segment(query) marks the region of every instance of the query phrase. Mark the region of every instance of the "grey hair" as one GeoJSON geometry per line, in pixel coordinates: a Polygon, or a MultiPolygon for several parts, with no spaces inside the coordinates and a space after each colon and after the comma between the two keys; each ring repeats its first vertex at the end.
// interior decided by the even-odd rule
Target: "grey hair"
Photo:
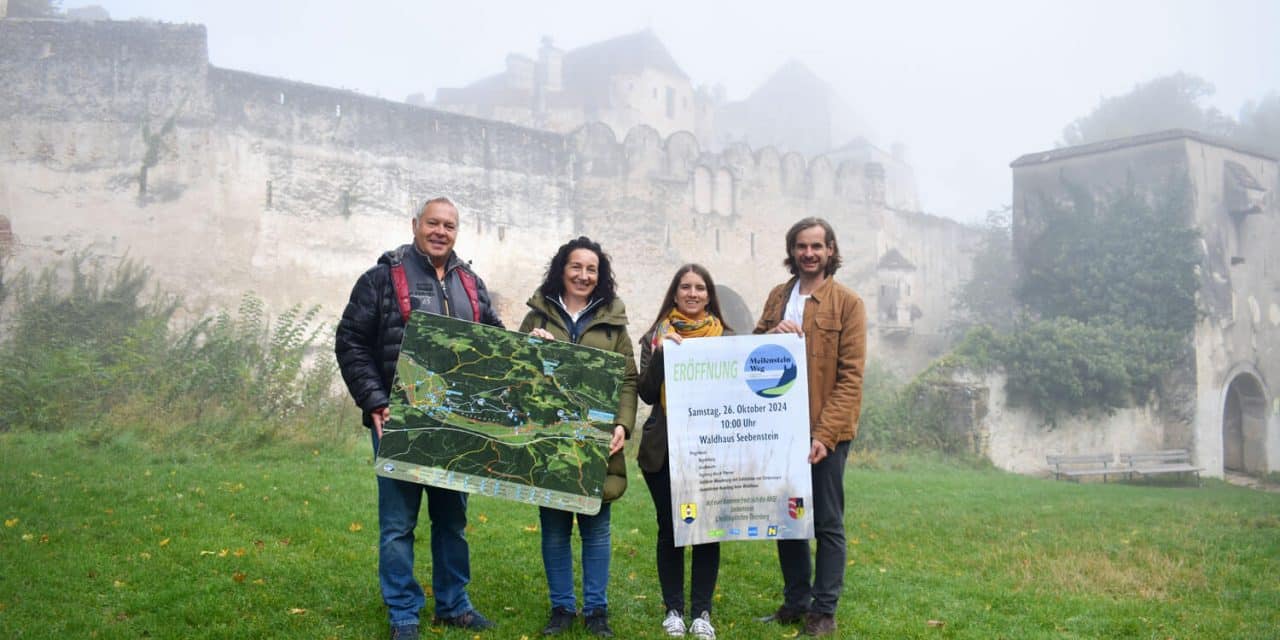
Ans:
{"type": "Polygon", "coordinates": [[[448,197],[440,196],[426,200],[416,211],[411,218],[416,222],[431,204],[446,204],[453,208],[457,212],[457,207],[448,197]]]}

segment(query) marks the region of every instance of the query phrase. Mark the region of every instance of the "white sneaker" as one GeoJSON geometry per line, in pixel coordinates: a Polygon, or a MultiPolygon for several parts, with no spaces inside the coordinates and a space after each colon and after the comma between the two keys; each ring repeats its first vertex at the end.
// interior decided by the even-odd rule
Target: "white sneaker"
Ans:
{"type": "Polygon", "coordinates": [[[713,626],[711,625],[709,612],[705,611],[698,617],[693,619],[690,630],[693,636],[702,640],[715,640],[716,636],[713,626]]]}
{"type": "Polygon", "coordinates": [[[667,636],[672,637],[684,637],[686,633],[686,627],[684,622],[680,613],[674,610],[669,610],[662,624],[663,629],[667,636]]]}

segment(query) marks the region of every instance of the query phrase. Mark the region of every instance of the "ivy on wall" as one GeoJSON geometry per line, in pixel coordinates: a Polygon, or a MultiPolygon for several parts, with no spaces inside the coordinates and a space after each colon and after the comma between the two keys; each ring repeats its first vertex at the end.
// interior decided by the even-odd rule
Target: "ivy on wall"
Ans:
{"type": "Polygon", "coordinates": [[[1191,189],[1185,177],[1176,175],[1149,192],[1130,182],[1120,190],[1096,194],[1070,184],[1065,202],[1042,202],[1043,231],[1026,245],[1014,296],[1023,308],[1018,320],[1007,331],[982,325],[969,331],[955,353],[957,364],[983,369],[1001,365],[1008,375],[1007,389],[1011,402],[1036,409],[1052,427],[1063,416],[1099,411],[1108,414],[1119,408],[1148,403],[1158,391],[1161,377],[1190,356],[1190,336],[1197,318],[1197,232],[1187,226],[1191,189]]]}

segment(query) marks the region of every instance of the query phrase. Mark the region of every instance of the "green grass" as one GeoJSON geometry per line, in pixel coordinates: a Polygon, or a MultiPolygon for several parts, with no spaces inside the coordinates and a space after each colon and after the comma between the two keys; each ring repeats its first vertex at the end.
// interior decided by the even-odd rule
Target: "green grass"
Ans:
{"type": "MultiPolygon", "coordinates": [[[[383,638],[386,617],[377,591],[375,490],[366,441],[350,437],[320,451],[279,444],[252,454],[158,456],[137,443],[117,442],[88,447],[74,434],[0,433],[0,638],[383,638]]],[[[857,457],[847,473],[849,563],[838,619],[841,637],[901,638],[1275,638],[1280,631],[1280,496],[1206,481],[1204,488],[1059,483],[924,457],[857,457]]],[[[471,501],[472,597],[479,609],[500,625],[485,638],[536,638],[548,611],[533,508],[479,497],[471,501]]],[[[643,483],[633,465],[630,490],[614,509],[614,560],[610,589],[612,623],[621,638],[659,638],[661,607],[652,556],[653,510],[643,483]]],[[[796,629],[754,622],[779,603],[779,576],[771,543],[726,543],[714,619],[722,639],[791,637],[796,629]]],[[[419,576],[429,576],[426,529],[419,543],[419,576]]],[[[471,634],[428,628],[423,637],[464,638],[471,634]]]]}

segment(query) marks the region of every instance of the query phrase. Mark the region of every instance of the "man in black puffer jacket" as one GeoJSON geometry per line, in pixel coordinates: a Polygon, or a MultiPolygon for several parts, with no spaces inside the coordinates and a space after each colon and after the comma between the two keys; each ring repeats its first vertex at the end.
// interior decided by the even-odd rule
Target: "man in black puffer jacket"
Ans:
{"type": "MultiPolygon", "coordinates": [[[[335,352],[344,381],[357,405],[361,407],[365,426],[371,428],[375,453],[388,415],[389,398],[407,317],[411,309],[502,327],[483,283],[453,251],[458,229],[458,209],[445,197],[427,201],[412,220],[414,242],[385,253],[355,284],[337,330],[335,352]]],[[[466,589],[470,579],[469,550],[464,532],[466,524],[466,493],[377,476],[380,526],[379,577],[384,601],[388,608],[392,639],[418,638],[419,611],[425,604],[425,594],[414,577],[414,533],[424,490],[427,496],[431,526],[432,578],[436,623],[475,630],[487,629],[494,625],[472,607],[466,589]]]]}

